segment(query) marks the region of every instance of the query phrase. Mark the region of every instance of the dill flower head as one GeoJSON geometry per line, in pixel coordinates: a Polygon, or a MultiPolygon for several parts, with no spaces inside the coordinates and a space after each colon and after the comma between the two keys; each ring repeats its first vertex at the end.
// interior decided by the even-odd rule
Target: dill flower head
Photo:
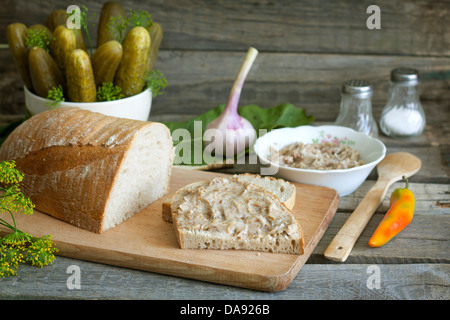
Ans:
{"type": "Polygon", "coordinates": [[[53,263],[55,259],[54,253],[58,251],[53,245],[51,240],[51,236],[44,236],[40,238],[34,237],[22,231],[17,228],[13,213],[28,214],[32,214],[35,206],[30,199],[24,196],[20,191],[19,184],[23,180],[23,175],[19,170],[15,169],[15,161],[4,161],[0,163],[0,213],[8,213],[11,217],[11,222],[5,220],[0,217],[0,226],[8,228],[12,232],[3,237],[0,237],[0,278],[16,275],[19,264],[27,262],[34,266],[42,267],[53,263]]]}
{"type": "Polygon", "coordinates": [[[26,261],[31,263],[33,265],[41,268],[46,265],[53,264],[55,258],[54,253],[58,251],[57,249],[52,246],[51,236],[43,236],[32,241],[26,252],[26,261]]]}
{"type": "Polygon", "coordinates": [[[23,179],[23,173],[16,169],[16,165],[14,161],[4,161],[0,163],[0,184],[4,185],[1,187],[2,195],[0,199],[0,213],[5,212],[18,212],[24,214],[32,214],[35,206],[30,199],[24,196],[20,191],[19,184],[23,179]]]}
{"type": "Polygon", "coordinates": [[[4,161],[0,162],[0,183],[8,185],[11,184],[17,184],[21,182],[23,178],[23,173],[16,169],[15,168],[16,166],[15,161],[11,160],[12,161],[4,161]]]}
{"type": "Polygon", "coordinates": [[[21,252],[22,248],[20,247],[13,246],[0,244],[0,278],[3,278],[7,276],[16,275],[19,264],[24,262],[23,258],[23,254],[21,252]]]}

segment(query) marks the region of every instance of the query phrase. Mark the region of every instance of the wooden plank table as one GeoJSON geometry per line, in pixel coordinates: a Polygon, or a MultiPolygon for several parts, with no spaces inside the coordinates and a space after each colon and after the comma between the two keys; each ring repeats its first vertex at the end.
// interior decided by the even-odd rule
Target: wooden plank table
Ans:
{"type": "MultiPolygon", "coordinates": [[[[288,102],[305,109],[308,114],[315,116],[315,125],[328,124],[335,120],[339,111],[340,87],[344,81],[353,78],[365,78],[374,84],[373,111],[377,123],[387,98],[390,70],[401,65],[417,68],[422,74],[421,96],[427,119],[427,126],[421,136],[403,142],[380,136],[389,153],[400,151],[410,152],[422,160],[422,169],[410,179],[410,187],[416,196],[417,206],[413,222],[385,247],[376,249],[368,247],[367,242],[388,208],[388,197],[382,202],[344,264],[327,260],[323,254],[328,245],[378,177],[374,170],[356,192],[342,198],[334,218],[307,262],[285,291],[269,293],[73,259],[58,257],[53,265],[41,269],[21,264],[17,275],[0,280],[0,299],[199,299],[296,300],[301,299],[340,300],[384,300],[399,299],[450,300],[450,89],[449,2],[442,0],[404,0],[380,1],[382,30],[369,30],[366,26],[366,9],[373,2],[356,0],[292,1],[187,1],[182,4],[177,0],[146,2],[128,0],[122,2],[130,9],[148,9],[164,29],[164,37],[156,66],[168,79],[168,88],[152,102],[151,121],[181,121],[202,113],[226,101],[235,74],[249,45],[256,47],[260,53],[248,77],[241,96],[240,105],[255,104],[265,108],[288,102]],[[80,271],[79,287],[72,282],[74,269],[80,271]]],[[[22,84],[6,44],[5,30],[9,23],[20,21],[28,25],[45,22],[50,10],[67,8],[67,2],[62,0],[34,1],[7,1],[0,15],[0,122],[10,122],[22,116],[25,110],[22,84]]],[[[246,164],[216,171],[226,173],[259,172],[259,166],[246,164]]],[[[89,7],[89,11],[99,13],[102,3],[82,0],[77,3],[89,7]]],[[[387,194],[404,184],[398,182],[391,187],[387,194]]]]}

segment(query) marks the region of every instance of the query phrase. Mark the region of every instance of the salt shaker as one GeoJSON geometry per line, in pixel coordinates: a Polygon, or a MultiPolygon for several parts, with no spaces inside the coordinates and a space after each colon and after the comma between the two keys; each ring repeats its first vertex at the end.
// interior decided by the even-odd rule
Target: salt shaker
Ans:
{"type": "Polygon", "coordinates": [[[393,138],[405,138],[420,135],[425,127],[426,119],[425,114],[420,101],[419,94],[419,74],[417,70],[409,68],[398,68],[391,71],[391,79],[388,100],[382,112],[380,120],[380,127],[383,133],[393,138]]]}
{"type": "Polygon", "coordinates": [[[372,86],[367,80],[349,80],[344,83],[342,87],[341,97],[340,112],[335,122],[335,125],[349,127],[357,131],[365,133],[373,137],[378,137],[378,129],[372,113],[372,103],[371,98],[373,93],[372,86]]]}

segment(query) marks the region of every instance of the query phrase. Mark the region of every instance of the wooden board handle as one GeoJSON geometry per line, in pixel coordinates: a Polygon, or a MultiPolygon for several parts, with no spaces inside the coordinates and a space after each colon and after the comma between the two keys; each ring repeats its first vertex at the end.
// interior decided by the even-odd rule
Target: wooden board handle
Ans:
{"type": "Polygon", "coordinates": [[[383,200],[392,181],[382,180],[378,180],[366,195],[350,216],[346,222],[336,235],[324,253],[325,257],[333,261],[344,262],[349,255],[354,245],[371,218],[373,214],[377,209],[383,200]]]}

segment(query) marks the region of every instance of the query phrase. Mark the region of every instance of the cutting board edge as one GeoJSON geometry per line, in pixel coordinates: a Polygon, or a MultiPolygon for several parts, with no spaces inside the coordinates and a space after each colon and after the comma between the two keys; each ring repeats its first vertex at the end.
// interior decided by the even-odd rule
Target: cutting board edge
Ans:
{"type": "Polygon", "coordinates": [[[58,256],[113,266],[136,270],[161,274],[195,280],[249,289],[266,292],[277,292],[285,290],[290,284],[297,274],[311,253],[306,257],[305,255],[300,255],[295,262],[283,272],[277,274],[265,275],[267,274],[242,272],[230,269],[223,269],[190,262],[158,257],[146,256],[127,252],[110,250],[108,257],[103,257],[105,250],[82,245],[75,245],[62,241],[55,241],[55,247],[59,249],[58,256]],[[122,258],[111,259],[111,254],[122,258]]]}

